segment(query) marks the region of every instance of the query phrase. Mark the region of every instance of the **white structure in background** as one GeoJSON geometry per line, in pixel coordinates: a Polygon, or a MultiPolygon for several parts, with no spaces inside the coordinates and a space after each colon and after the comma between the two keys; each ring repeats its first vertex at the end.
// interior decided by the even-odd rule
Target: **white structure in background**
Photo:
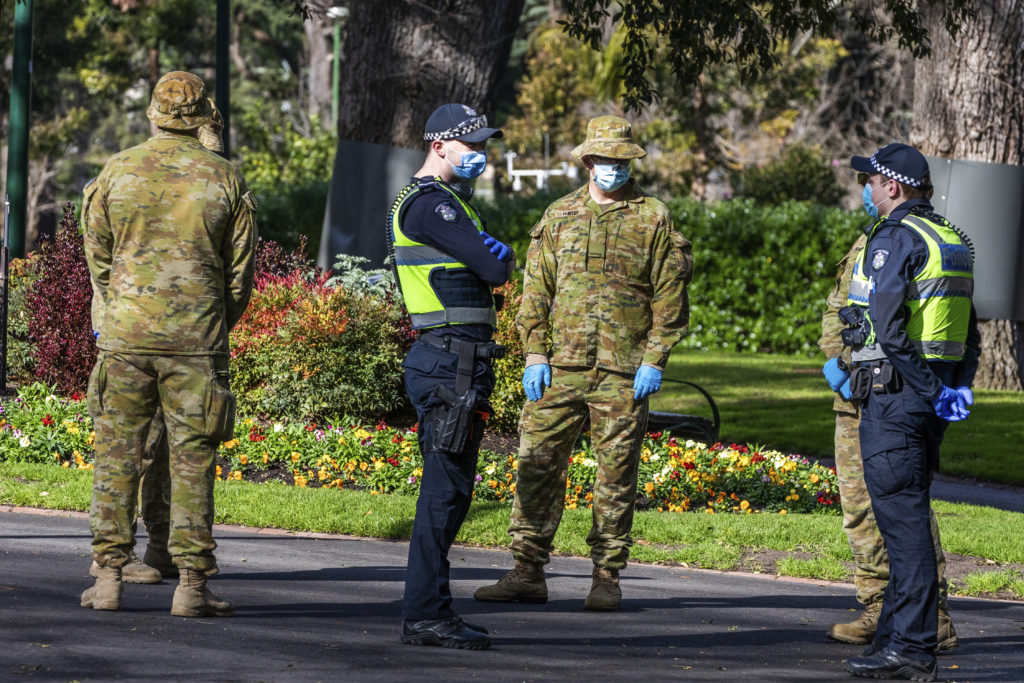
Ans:
{"type": "Polygon", "coordinates": [[[571,165],[567,162],[561,162],[559,168],[553,169],[513,169],[513,161],[518,155],[513,150],[505,153],[508,175],[512,180],[512,191],[520,191],[523,186],[523,177],[533,176],[538,189],[547,189],[549,176],[565,176],[572,181],[577,180],[579,174],[577,165],[571,165]]]}

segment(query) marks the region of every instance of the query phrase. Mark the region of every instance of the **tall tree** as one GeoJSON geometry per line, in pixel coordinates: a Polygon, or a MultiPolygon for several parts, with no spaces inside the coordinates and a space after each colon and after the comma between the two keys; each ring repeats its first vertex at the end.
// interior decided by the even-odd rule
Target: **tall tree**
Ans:
{"type": "Polygon", "coordinates": [[[431,111],[445,102],[460,102],[476,108],[482,113],[492,112],[494,91],[506,63],[524,0],[376,0],[351,3],[343,55],[338,128],[339,139],[364,141],[417,149],[422,147],[423,126],[431,111]]]}
{"type": "MultiPolygon", "coordinates": [[[[934,37],[932,55],[916,63],[912,141],[923,153],[964,160],[1024,166],[1024,49],[1024,0],[982,0],[971,18],[963,23],[955,41],[941,30],[942,20],[935,6],[923,6],[922,11],[926,25],[934,37]]],[[[982,388],[1017,390],[1024,388],[1024,322],[1005,320],[988,320],[981,323],[983,353],[976,382],[982,388]]]]}

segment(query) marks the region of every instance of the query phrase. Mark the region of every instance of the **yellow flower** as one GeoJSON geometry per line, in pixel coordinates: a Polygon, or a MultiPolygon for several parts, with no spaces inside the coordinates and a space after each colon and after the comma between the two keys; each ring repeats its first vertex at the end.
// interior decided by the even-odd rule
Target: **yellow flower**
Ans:
{"type": "Polygon", "coordinates": [[[215,473],[217,477],[220,477],[222,473],[222,468],[219,464],[218,466],[217,464],[215,473]]]}
{"type": "Polygon", "coordinates": [[[359,469],[362,471],[366,471],[368,468],[368,464],[365,462],[360,462],[359,465],[359,469]]]}
{"type": "Polygon", "coordinates": [[[746,500],[742,500],[744,501],[741,501],[739,506],[741,510],[748,510],[750,503],[746,500]]]}
{"type": "Polygon", "coordinates": [[[248,460],[248,456],[246,454],[242,454],[239,458],[239,462],[244,465],[247,464],[248,460]]]}
{"type": "Polygon", "coordinates": [[[785,509],[781,509],[779,512],[780,515],[785,515],[787,514],[787,510],[785,509]]]}
{"type": "Polygon", "coordinates": [[[809,478],[810,482],[814,484],[819,483],[820,479],[819,475],[815,474],[812,473],[809,478]]]}
{"type": "Polygon", "coordinates": [[[646,492],[649,493],[653,492],[653,491],[655,487],[654,483],[651,482],[647,482],[644,487],[646,492]]]}
{"type": "Polygon", "coordinates": [[[498,484],[497,480],[492,479],[488,481],[488,486],[491,488],[496,488],[498,484]]]}
{"type": "Polygon", "coordinates": [[[269,460],[269,453],[265,451],[262,455],[262,463],[267,464],[269,460]]]}
{"type": "Polygon", "coordinates": [[[301,459],[301,454],[298,452],[292,452],[291,455],[291,459],[293,462],[297,462],[301,459]]]}
{"type": "Polygon", "coordinates": [[[228,450],[235,448],[240,442],[236,439],[232,439],[223,443],[223,447],[228,450]]]}
{"type": "Polygon", "coordinates": [[[65,461],[62,463],[62,467],[64,468],[68,468],[70,464],[70,462],[69,461],[65,461]]]}

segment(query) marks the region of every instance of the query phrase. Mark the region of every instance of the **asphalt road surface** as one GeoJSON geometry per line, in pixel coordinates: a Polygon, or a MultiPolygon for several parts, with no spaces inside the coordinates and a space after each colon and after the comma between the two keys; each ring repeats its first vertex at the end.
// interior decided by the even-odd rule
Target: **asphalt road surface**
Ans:
{"type": "MultiPolygon", "coordinates": [[[[88,524],[83,514],[31,514],[0,508],[0,681],[52,680],[219,681],[431,681],[637,680],[792,681],[855,680],[842,671],[842,659],[859,654],[861,647],[828,642],[823,635],[829,624],[855,616],[853,586],[647,565],[632,565],[623,574],[624,606],[615,613],[586,613],[581,608],[590,584],[591,563],[587,559],[555,558],[548,570],[549,602],[545,605],[505,605],[474,602],[472,590],[501,576],[511,566],[507,552],[457,547],[451,553],[456,608],[470,621],[493,629],[493,648],[478,652],[402,645],[397,638],[407,544],[320,535],[297,535],[227,527],[218,529],[220,574],[211,581],[212,590],[236,603],[236,616],[228,619],[184,619],[169,615],[174,584],[126,585],[122,612],[100,612],[79,607],[79,594],[90,585],[88,524]]],[[[959,652],[939,658],[940,681],[1024,681],[1024,604],[955,597],[951,606],[961,645],[959,652]]]]}

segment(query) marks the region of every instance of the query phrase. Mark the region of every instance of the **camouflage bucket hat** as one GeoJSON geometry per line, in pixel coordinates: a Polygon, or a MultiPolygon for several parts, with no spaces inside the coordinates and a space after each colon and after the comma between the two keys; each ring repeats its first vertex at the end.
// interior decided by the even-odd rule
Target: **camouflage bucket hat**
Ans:
{"type": "Polygon", "coordinates": [[[606,157],[616,159],[637,159],[646,156],[646,151],[641,147],[633,142],[630,123],[621,117],[613,116],[601,116],[591,119],[588,125],[586,140],[572,151],[573,157],[580,158],[589,155],[606,157]]]}
{"type": "Polygon", "coordinates": [[[206,89],[202,79],[191,73],[176,70],[161,77],[154,88],[150,104],[146,111],[148,117],[157,127],[175,130],[192,130],[209,123],[212,119],[212,105],[206,94],[206,89]]]}

